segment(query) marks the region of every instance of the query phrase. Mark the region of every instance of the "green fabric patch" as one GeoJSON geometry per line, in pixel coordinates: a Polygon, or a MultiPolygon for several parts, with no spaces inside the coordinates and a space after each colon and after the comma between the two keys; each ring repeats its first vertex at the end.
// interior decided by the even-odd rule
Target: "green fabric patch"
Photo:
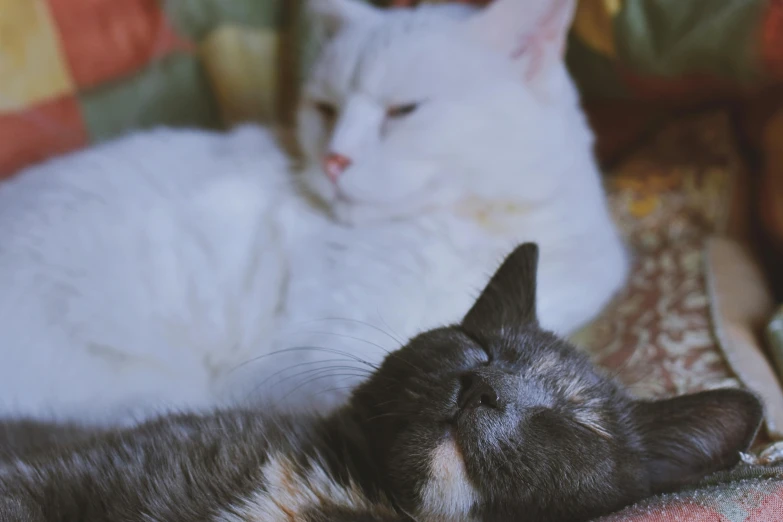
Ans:
{"type": "Polygon", "coordinates": [[[162,0],[162,6],[178,31],[200,41],[204,37],[213,29],[221,25],[230,24],[248,27],[276,28],[282,26],[283,2],[291,2],[300,0],[162,0]]]}
{"type": "Polygon", "coordinates": [[[626,0],[622,9],[615,20],[618,53],[623,63],[640,73],[673,77],[684,74],[701,73],[711,73],[744,81],[756,79],[760,73],[757,53],[758,45],[758,29],[766,2],[762,0],[723,0],[719,1],[657,0],[626,0]]]}
{"type": "Polygon", "coordinates": [[[586,96],[606,96],[614,98],[630,98],[631,96],[618,74],[615,61],[601,54],[595,52],[586,45],[578,38],[571,35],[569,39],[566,58],[567,65],[581,93],[586,96]]]}
{"type": "Polygon", "coordinates": [[[148,128],[160,125],[216,128],[219,124],[219,116],[216,104],[198,59],[194,56],[183,54],[175,54],[152,64],[138,75],[119,82],[103,86],[79,95],[82,113],[91,139],[97,141],[104,140],[118,135],[129,129],[148,128]]]}

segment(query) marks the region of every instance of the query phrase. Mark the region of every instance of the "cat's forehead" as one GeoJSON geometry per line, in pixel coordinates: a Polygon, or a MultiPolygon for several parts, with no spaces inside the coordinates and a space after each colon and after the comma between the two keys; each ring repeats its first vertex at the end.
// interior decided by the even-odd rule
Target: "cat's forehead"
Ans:
{"type": "Polygon", "coordinates": [[[458,33],[460,23],[473,9],[450,6],[435,6],[410,10],[390,10],[373,23],[350,25],[336,35],[324,48],[311,76],[309,84],[311,88],[325,90],[324,94],[338,99],[352,92],[360,92],[381,98],[387,97],[407,89],[418,90],[441,87],[440,83],[445,84],[460,80],[454,76],[465,72],[459,66],[467,51],[459,48],[464,42],[454,36],[458,33]]]}
{"type": "Polygon", "coordinates": [[[412,340],[403,350],[404,358],[427,359],[436,367],[448,368],[451,364],[461,364],[474,357],[476,352],[488,353],[495,365],[506,368],[524,378],[543,379],[560,383],[567,380],[569,384],[566,395],[570,398],[576,400],[593,391],[596,383],[609,380],[589,362],[589,358],[573,345],[551,333],[536,326],[526,327],[509,327],[484,336],[469,335],[457,326],[429,331],[412,340]]]}

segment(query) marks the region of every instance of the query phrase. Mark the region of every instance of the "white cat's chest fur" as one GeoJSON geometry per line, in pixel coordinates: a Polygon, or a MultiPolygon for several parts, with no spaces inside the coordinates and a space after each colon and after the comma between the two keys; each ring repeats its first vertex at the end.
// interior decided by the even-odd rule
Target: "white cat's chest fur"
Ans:
{"type": "Polygon", "coordinates": [[[347,228],[327,222],[306,239],[292,247],[291,274],[285,318],[293,327],[297,321],[322,317],[338,319],[342,313],[346,319],[362,320],[375,325],[387,323],[388,333],[405,338],[431,326],[457,320],[471,302],[470,287],[485,283],[485,271],[492,270],[510,240],[491,236],[467,219],[444,212],[425,216],[419,219],[399,221],[359,228],[347,228]],[[327,281],[328,291],[314,300],[322,289],[327,281]]]}

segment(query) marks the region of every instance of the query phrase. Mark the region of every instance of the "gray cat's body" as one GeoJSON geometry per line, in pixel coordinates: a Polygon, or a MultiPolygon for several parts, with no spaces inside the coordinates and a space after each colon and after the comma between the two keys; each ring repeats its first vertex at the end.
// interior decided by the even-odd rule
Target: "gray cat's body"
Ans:
{"type": "Polygon", "coordinates": [[[613,511],[651,494],[673,490],[735,464],[754,437],[761,420],[761,405],[753,395],[737,390],[719,390],[655,402],[636,401],[598,371],[574,347],[539,327],[535,309],[536,246],[527,244],[510,255],[460,324],[425,332],[388,357],[354,393],[348,405],[328,416],[280,416],[257,410],[216,412],[210,415],[170,415],[131,429],[94,433],[71,426],[49,426],[19,421],[6,424],[0,437],[5,463],[0,466],[0,519],[31,522],[184,521],[245,522],[536,521],[580,521],[613,511]]]}
{"type": "Polygon", "coordinates": [[[70,427],[62,428],[33,423],[7,424],[4,429],[8,465],[0,470],[0,521],[155,521],[178,522],[208,521],[281,521],[362,520],[363,515],[372,520],[400,520],[391,506],[383,500],[370,470],[367,452],[358,431],[334,418],[326,420],[263,416],[261,412],[233,410],[207,416],[179,415],[161,418],[131,430],[96,434],[70,427]]]}

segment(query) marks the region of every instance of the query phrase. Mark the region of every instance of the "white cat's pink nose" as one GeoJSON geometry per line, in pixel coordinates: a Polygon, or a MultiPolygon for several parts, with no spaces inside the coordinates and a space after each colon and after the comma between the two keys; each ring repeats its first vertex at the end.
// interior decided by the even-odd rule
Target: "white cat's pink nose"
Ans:
{"type": "Polygon", "coordinates": [[[334,183],[336,183],[345,170],[349,168],[352,163],[351,159],[339,153],[330,153],[324,158],[323,165],[323,169],[329,179],[334,183]]]}

